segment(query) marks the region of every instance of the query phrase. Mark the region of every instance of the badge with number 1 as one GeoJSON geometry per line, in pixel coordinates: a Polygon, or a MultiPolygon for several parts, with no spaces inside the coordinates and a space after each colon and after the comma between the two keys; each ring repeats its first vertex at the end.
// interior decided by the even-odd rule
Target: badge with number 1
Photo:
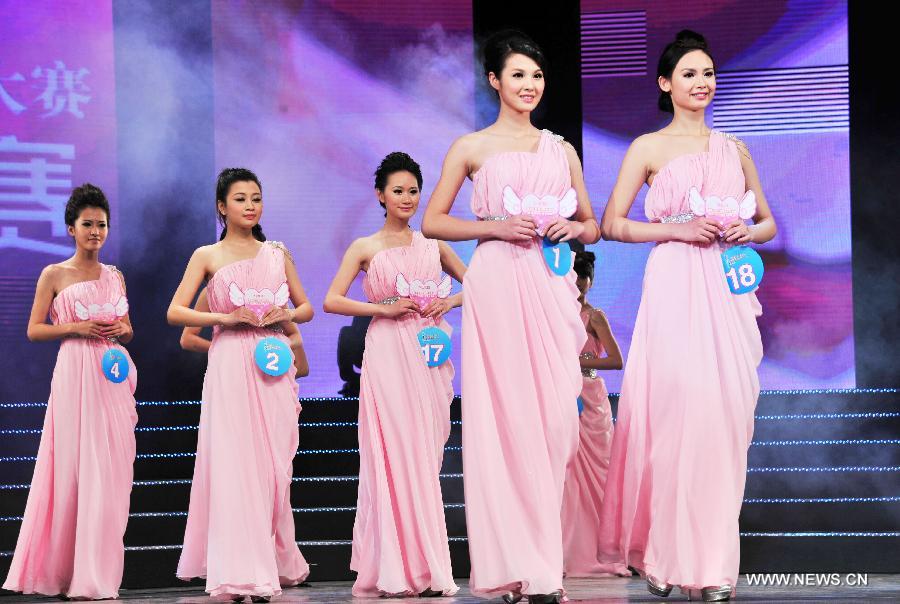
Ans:
{"type": "Polygon", "coordinates": [[[557,276],[566,276],[573,266],[574,255],[568,242],[555,242],[545,237],[542,241],[543,255],[548,268],[557,276]]]}

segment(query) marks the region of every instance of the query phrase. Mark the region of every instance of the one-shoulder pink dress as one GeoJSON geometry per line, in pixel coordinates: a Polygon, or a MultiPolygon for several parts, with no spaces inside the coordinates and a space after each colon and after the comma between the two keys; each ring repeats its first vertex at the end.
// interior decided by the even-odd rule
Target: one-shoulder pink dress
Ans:
{"type": "MultiPolygon", "coordinates": [[[[562,513],[562,521],[565,573],[567,577],[588,577],[612,574],[628,576],[632,573],[623,564],[601,564],[598,559],[598,548],[603,528],[600,523],[600,513],[609,467],[613,433],[613,422],[608,392],[603,378],[596,371],[584,370],[581,395],[583,409],[579,419],[579,446],[575,458],[569,466],[565,484],[562,513]]],[[[582,354],[589,354],[594,358],[602,358],[605,354],[603,345],[595,335],[589,332],[582,354]]],[[[589,325],[591,313],[600,311],[585,309],[580,312],[586,331],[589,325]]]]}
{"type": "MultiPolygon", "coordinates": [[[[449,437],[454,368],[449,360],[436,367],[427,367],[416,336],[422,328],[437,326],[450,334],[450,325],[411,312],[396,319],[375,317],[368,327],[361,371],[359,417],[360,479],[350,568],[358,573],[352,592],[356,597],[375,597],[383,595],[416,595],[429,589],[452,596],[458,589],[453,580],[441,487],[439,477],[445,445],[449,437]]],[[[375,303],[398,297],[397,279],[400,274],[406,282],[440,282],[441,267],[438,243],[414,231],[411,245],[382,250],[373,257],[362,285],[368,300],[375,303]]]]}
{"type": "MultiPolygon", "coordinates": [[[[470,588],[477,596],[490,597],[512,590],[527,594],[547,594],[562,588],[563,566],[561,507],[566,468],[578,447],[578,419],[576,401],[583,385],[578,356],[587,338],[579,313],[578,293],[573,272],[557,277],[546,265],[538,237],[521,244],[492,239],[478,243],[465,277],[462,328],[462,395],[464,479],[468,539],[471,563],[470,588]]],[[[507,185],[522,199],[529,195],[563,197],[571,187],[569,166],[561,139],[544,130],[536,152],[507,152],[491,157],[473,177],[472,211],[482,220],[506,216],[502,192],[507,185]]]]}
{"type": "MultiPolygon", "coordinates": [[[[273,596],[281,593],[281,586],[297,585],[310,571],[296,544],[290,494],[293,461],[299,442],[298,425],[299,403],[293,363],[287,373],[277,377],[264,374],[254,362],[254,352],[260,338],[275,337],[290,345],[286,335],[268,329],[245,326],[214,329],[203,389],[196,458],[184,544],[177,570],[178,578],[206,577],[206,591],[213,597],[246,596],[273,596]]],[[[284,247],[274,242],[264,242],[255,257],[225,265],[214,274],[207,286],[210,311],[231,314],[248,290],[276,295],[286,283],[284,247]]]]}
{"type": "MultiPolygon", "coordinates": [[[[762,310],[754,293],[735,295],[729,291],[720,256],[723,249],[718,242],[704,245],[672,241],[658,244],[650,254],[645,273],[642,296],[625,371],[601,522],[607,528],[601,548],[606,561],[623,562],[657,579],[689,590],[737,584],[739,563],[739,517],[744,491],[748,448],[752,438],[755,407],[759,392],[757,369],[763,354],[757,319],[762,310]]],[[[669,221],[690,214],[688,194],[693,186],[704,196],[741,198],[746,186],[738,150],[733,138],[715,130],[710,135],[708,151],[677,157],[658,172],[646,197],[645,208],[648,220],[669,221]]]]}
{"type": "MultiPolygon", "coordinates": [[[[67,338],[62,340],[53,374],[47,408],[33,479],[14,555],[4,589],[81,599],[117,598],[123,572],[124,554],[123,538],[128,518],[135,452],[134,428],[137,420],[134,395],[138,374],[127,351],[116,343],[100,338],[67,338]],[[120,350],[129,364],[127,377],[117,384],[105,377],[102,368],[103,356],[112,348],[120,350]]],[[[73,323],[85,320],[114,320],[126,315],[128,306],[122,279],[116,268],[102,264],[100,279],[72,284],[61,290],[52,303],[50,313],[53,324],[73,323]]]]}

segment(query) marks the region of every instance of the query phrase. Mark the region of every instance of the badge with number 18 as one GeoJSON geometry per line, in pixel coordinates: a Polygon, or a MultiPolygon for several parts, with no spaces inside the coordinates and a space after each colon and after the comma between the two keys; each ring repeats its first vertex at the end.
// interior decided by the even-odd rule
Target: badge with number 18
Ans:
{"type": "Polygon", "coordinates": [[[757,289],[762,279],[764,272],[763,261],[756,251],[746,246],[736,246],[722,253],[722,261],[727,283],[732,293],[736,295],[748,293],[757,289]]]}

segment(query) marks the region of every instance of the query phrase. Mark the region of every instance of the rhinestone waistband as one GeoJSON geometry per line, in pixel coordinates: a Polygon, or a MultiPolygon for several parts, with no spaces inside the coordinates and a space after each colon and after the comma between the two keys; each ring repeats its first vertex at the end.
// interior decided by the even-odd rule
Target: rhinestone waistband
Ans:
{"type": "Polygon", "coordinates": [[[396,303],[399,299],[399,296],[396,296],[392,297],[388,297],[376,303],[378,304],[391,305],[396,303]]]}
{"type": "Polygon", "coordinates": [[[505,215],[501,216],[494,216],[478,217],[479,222],[480,221],[500,221],[505,220],[509,217],[505,215]]]}
{"type": "MultiPolygon", "coordinates": [[[[597,370],[592,368],[586,368],[582,367],[581,370],[582,376],[588,378],[593,379],[597,379],[597,370]]],[[[579,355],[579,359],[593,359],[598,357],[594,353],[590,352],[584,352],[579,355]]]]}
{"type": "Polygon", "coordinates": [[[689,222],[695,218],[695,214],[691,212],[685,212],[687,213],[682,213],[663,217],[655,220],[661,223],[667,224],[670,223],[684,223],[689,222]]]}

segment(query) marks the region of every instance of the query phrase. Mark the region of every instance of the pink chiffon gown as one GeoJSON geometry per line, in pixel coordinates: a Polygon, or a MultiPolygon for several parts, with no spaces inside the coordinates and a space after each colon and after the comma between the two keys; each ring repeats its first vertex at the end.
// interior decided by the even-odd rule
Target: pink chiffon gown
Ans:
{"type": "MultiPolygon", "coordinates": [[[[410,313],[396,319],[374,317],[368,328],[361,371],[358,432],[360,455],[359,490],[353,536],[351,567],[358,575],[351,593],[359,598],[386,595],[416,595],[428,589],[452,596],[458,589],[453,580],[439,474],[450,429],[450,406],[453,396],[452,380],[455,371],[449,360],[436,367],[427,367],[417,339],[419,330],[437,325],[449,334],[450,325],[410,313]]],[[[411,245],[382,250],[373,257],[362,285],[367,298],[376,303],[398,296],[397,277],[399,273],[410,283],[414,280],[440,282],[441,268],[438,243],[415,231],[411,245]]]]}
{"type": "MultiPolygon", "coordinates": [[[[462,372],[463,453],[467,527],[471,563],[470,588],[477,596],[490,597],[512,590],[527,594],[547,594],[562,588],[563,566],[561,507],[566,468],[578,447],[578,420],[576,400],[583,386],[578,357],[587,337],[579,315],[578,293],[573,271],[562,277],[553,274],[545,263],[539,237],[521,244],[489,239],[478,244],[465,277],[462,328],[462,372]]],[[[505,216],[503,189],[509,185],[520,199],[528,195],[563,197],[571,187],[569,166],[561,139],[544,130],[536,152],[505,152],[489,158],[473,178],[472,210],[481,220],[505,216]]]]}
{"type": "MultiPolygon", "coordinates": [[[[738,519],[744,492],[748,448],[752,438],[755,407],[759,392],[757,369],[763,354],[757,318],[762,312],[755,294],[732,295],[725,280],[719,242],[706,245],[670,241],[656,245],[647,262],[642,296],[624,376],[601,524],[607,528],[601,548],[605,562],[625,562],[643,573],[686,590],[737,584],[740,553],[738,519]]],[[[745,181],[735,140],[715,130],[710,135],[708,151],[677,157],[658,172],[646,197],[645,210],[650,221],[671,221],[690,212],[688,191],[696,186],[702,195],[740,198],[745,192],[745,181]]]]}
{"type": "MultiPolygon", "coordinates": [[[[100,338],[67,338],[62,340],[55,366],[33,479],[14,555],[4,589],[82,599],[117,598],[123,572],[124,552],[123,538],[128,518],[135,452],[134,428],[137,420],[134,395],[138,373],[126,350],[116,343],[100,338]],[[102,358],[111,347],[120,350],[130,363],[127,378],[118,384],[107,379],[101,370],[102,358]]],[[[116,268],[102,264],[100,279],[72,284],[61,290],[52,303],[50,313],[53,324],[73,323],[88,319],[109,321],[126,315],[127,309],[124,286],[116,268]]]]}
{"type": "MultiPolygon", "coordinates": [[[[612,574],[631,576],[630,572],[624,564],[603,564],[598,561],[598,550],[602,529],[599,519],[609,467],[613,433],[613,422],[608,393],[604,380],[594,371],[584,370],[581,395],[583,409],[579,419],[579,445],[575,458],[568,468],[563,497],[562,519],[564,563],[566,577],[589,577],[612,574]]],[[[598,359],[606,355],[602,344],[594,334],[588,332],[588,338],[582,352],[598,359]]],[[[580,314],[587,331],[592,310],[584,309],[580,314]]]]}
{"type": "MultiPolygon", "coordinates": [[[[203,389],[197,451],[184,544],[177,570],[178,578],[205,577],[207,591],[212,597],[249,596],[273,596],[281,593],[281,586],[297,585],[310,571],[296,544],[290,494],[293,461],[298,445],[298,391],[293,363],[287,373],[277,377],[264,374],[254,362],[254,350],[260,338],[275,337],[290,345],[287,336],[269,329],[246,326],[214,329],[203,389]]],[[[234,262],[219,269],[208,282],[208,301],[211,312],[232,313],[236,307],[233,291],[245,296],[250,289],[262,294],[276,293],[286,284],[284,248],[277,242],[264,242],[254,258],[234,262]]]]}

